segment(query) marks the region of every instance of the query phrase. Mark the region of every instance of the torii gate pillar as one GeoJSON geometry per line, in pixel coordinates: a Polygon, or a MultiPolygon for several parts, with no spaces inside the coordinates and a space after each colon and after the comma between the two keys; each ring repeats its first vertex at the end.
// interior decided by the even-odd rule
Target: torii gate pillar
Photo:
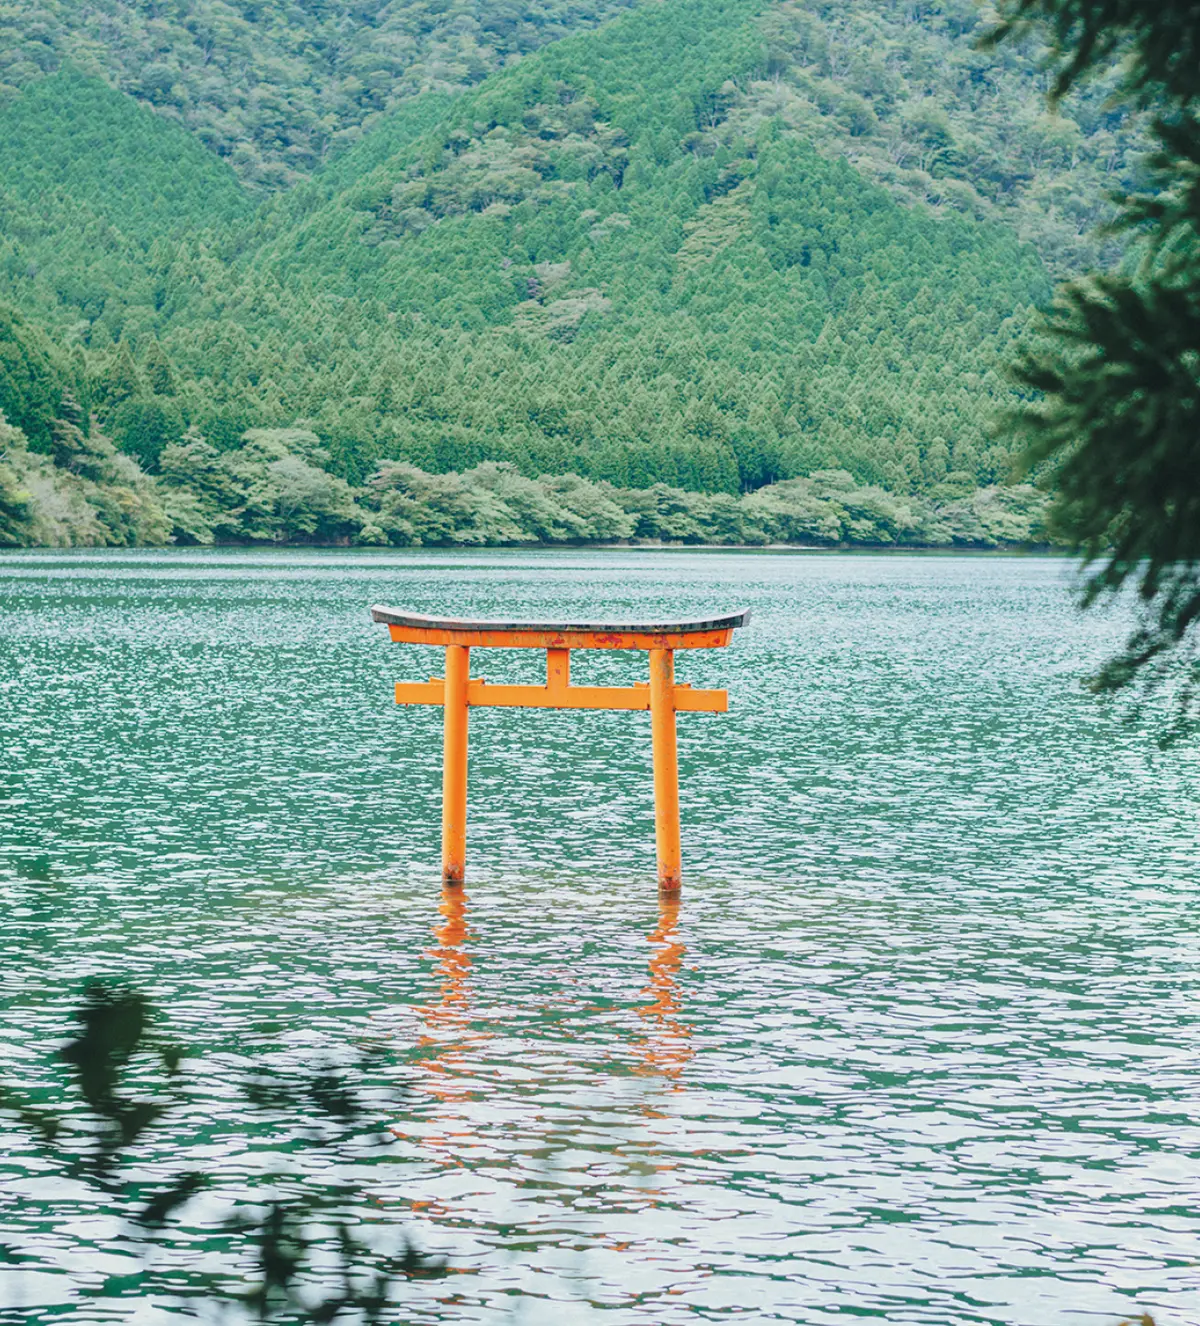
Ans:
{"type": "Polygon", "coordinates": [[[462,883],[465,876],[468,756],[468,716],[469,646],[449,645],[446,652],[444,715],[442,855],[444,882],[462,883]]]}
{"type": "Polygon", "coordinates": [[[658,873],[660,888],[669,890],[681,887],[681,844],[675,704],[674,655],[672,649],[651,649],[649,659],[650,667],[649,694],[651,719],[658,873]]]}
{"type": "Polygon", "coordinates": [[[728,703],[725,690],[696,690],[674,678],[674,650],[728,646],[733,630],[749,621],[749,611],[699,621],[665,624],[542,622],[508,622],[434,618],[378,605],[371,610],[372,619],[387,625],[393,641],[445,646],[445,676],[422,683],[397,683],[396,703],[443,705],[444,715],[442,855],[443,881],[459,885],[465,877],[469,708],[476,707],[649,710],[651,718],[659,889],[674,891],[681,885],[681,860],[676,715],[677,711],[726,712],[728,703]],[[579,687],[570,685],[570,650],[578,648],[631,649],[649,652],[649,682],[629,687],[579,687]],[[471,647],[533,647],[547,650],[546,686],[494,685],[470,678],[471,647]]]}

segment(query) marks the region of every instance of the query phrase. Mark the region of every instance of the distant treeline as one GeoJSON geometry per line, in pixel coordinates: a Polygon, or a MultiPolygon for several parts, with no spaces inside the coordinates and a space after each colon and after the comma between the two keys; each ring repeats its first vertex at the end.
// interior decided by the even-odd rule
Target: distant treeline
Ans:
{"type": "MultiPolygon", "coordinates": [[[[569,466],[541,475],[511,461],[489,459],[470,465],[422,466],[396,453],[378,460],[358,483],[332,471],[327,443],[310,427],[201,431],[159,405],[125,396],[122,375],[134,371],[125,351],[97,379],[78,355],[64,351],[18,315],[0,307],[0,546],[110,546],[298,542],[392,546],[488,546],[637,540],[738,545],[768,544],[978,546],[1043,542],[1044,496],[1031,487],[977,486],[972,474],[950,472],[918,493],[903,495],[832,464],[739,493],[695,490],[661,482],[636,485],[580,474],[569,466]]],[[[170,388],[170,366],[149,356],[140,371],[155,386],[170,388]]]]}
{"type": "Polygon", "coordinates": [[[222,451],[194,431],[162,452],[160,474],[151,476],[77,415],[56,421],[49,452],[32,451],[23,433],[0,419],[0,546],[117,546],[232,543],[391,546],[489,546],[657,541],[686,544],[992,546],[1042,542],[1044,496],[1029,486],[941,491],[936,497],[900,497],[835,470],[772,484],[742,496],[690,492],[660,484],[644,489],[623,488],[573,475],[525,477],[510,463],[485,462],[465,472],[433,474],[404,462],[384,461],[364,486],[355,487],[323,468],[326,456],[315,433],[304,429],[250,430],[235,449],[222,451]]]}

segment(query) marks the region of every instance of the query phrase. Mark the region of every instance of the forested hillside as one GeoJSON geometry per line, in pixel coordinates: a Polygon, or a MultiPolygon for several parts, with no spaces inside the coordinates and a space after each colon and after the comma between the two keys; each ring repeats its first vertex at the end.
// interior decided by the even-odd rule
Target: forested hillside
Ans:
{"type": "Polygon", "coordinates": [[[785,0],[766,9],[760,27],[768,44],[767,77],[751,90],[758,109],[812,142],[824,155],[843,154],[865,175],[884,184],[898,199],[982,218],[1003,218],[1037,249],[1055,276],[1071,274],[1115,257],[1116,240],[1100,240],[1094,228],[1113,214],[1109,192],[1142,183],[1150,140],[1141,123],[1111,97],[1118,81],[1116,70],[1076,90],[1054,114],[1046,108],[1047,75],[1037,46],[1007,43],[997,51],[979,49],[979,38],[996,23],[995,10],[975,0],[833,0],[825,3],[785,0]]]}
{"type": "Polygon", "coordinates": [[[32,316],[70,332],[82,346],[96,349],[119,340],[126,331],[135,340],[140,324],[159,326],[170,313],[164,307],[162,274],[181,250],[207,252],[251,224],[256,205],[229,166],[209,152],[181,126],[169,122],[98,80],[65,68],[31,85],[22,95],[0,105],[0,297],[32,316]]]}
{"type": "MultiPolygon", "coordinates": [[[[343,159],[348,146],[373,140],[376,164],[384,114],[421,98],[434,114],[455,94],[541,46],[617,15],[635,0],[361,0],[300,6],[275,0],[109,0],[104,5],[66,4],[61,0],[10,0],[0,11],[0,102],[68,64],[100,78],[187,129],[257,192],[286,189],[343,159]]],[[[756,110],[777,118],[827,154],[841,154],[903,199],[980,216],[1006,214],[1057,274],[1076,271],[1102,257],[1092,228],[1108,211],[1107,190],[1137,184],[1148,140],[1111,96],[1117,76],[1094,78],[1052,116],[1041,99],[1047,85],[1037,49],[1008,42],[996,52],[978,50],[976,38],[996,21],[993,9],[975,0],[784,0],[764,7],[758,32],[766,50],[759,81],[750,91],[756,110]]]]}
{"type": "MultiPolygon", "coordinates": [[[[999,367],[1051,286],[1046,262],[1019,236],[1026,217],[1047,216],[1039,246],[1075,261],[1020,156],[1041,102],[1030,54],[992,68],[971,45],[971,17],[960,4],[768,4],[763,0],[667,0],[551,45],[457,96],[396,97],[365,135],[292,191],[258,207],[245,183],[182,125],[72,67],[34,78],[0,108],[0,298],[53,332],[101,438],[137,460],[151,489],[173,493],[165,519],[178,539],[316,537],[438,541],[417,522],[377,520],[394,490],[436,506],[435,490],[414,476],[469,471],[464,490],[494,492],[493,474],[568,476],[621,493],[666,488],[727,496],[737,510],[769,484],[819,504],[868,491],[895,508],[870,537],[990,541],[973,496],[1007,480],[1013,458],[992,439],[990,418],[1015,398],[999,367]],[[308,530],[226,517],[192,496],[300,464],[346,518],[308,530]],[[1022,123],[1013,96],[1023,77],[1029,112],[1022,123]],[[934,114],[943,103],[959,109],[953,124],[934,114]]],[[[1098,134],[1114,140],[1106,169],[1134,171],[1135,128],[1095,121],[1060,176],[1100,215],[1098,134]]],[[[670,499],[709,513],[679,538],[783,538],[780,524],[724,522],[699,498],[670,499]]],[[[853,516],[815,522],[805,538],[868,537],[853,516]]],[[[618,500],[633,529],[578,537],[671,536],[618,500]]],[[[1027,537],[1038,505],[1024,495],[1015,503],[1027,537]]]]}

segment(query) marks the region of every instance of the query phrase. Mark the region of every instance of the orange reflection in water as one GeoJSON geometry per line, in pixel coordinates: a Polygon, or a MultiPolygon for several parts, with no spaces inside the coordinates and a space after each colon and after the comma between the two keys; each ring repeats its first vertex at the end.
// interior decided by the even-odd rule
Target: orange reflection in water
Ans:
{"type": "MultiPolygon", "coordinates": [[[[421,1150],[444,1165],[457,1168],[469,1166],[472,1149],[477,1145],[476,1131],[469,1117],[470,1103],[477,1087],[465,1067],[474,1046],[483,1037],[471,1027],[471,955],[466,946],[474,937],[468,923],[468,895],[461,885],[443,885],[439,906],[439,919],[433,928],[433,946],[423,955],[434,960],[433,976],[437,984],[437,1001],[417,1008],[423,1024],[415,1042],[422,1053],[415,1063],[419,1071],[416,1086],[439,1102],[431,1119],[422,1111],[409,1123],[392,1127],[394,1136],[416,1144],[421,1150]]],[[[438,1201],[432,1199],[424,1204],[413,1202],[413,1210],[432,1216],[446,1213],[438,1201]]]]}
{"type": "MultiPolygon", "coordinates": [[[[439,907],[440,919],[433,929],[434,944],[424,955],[435,960],[433,975],[438,981],[438,1002],[418,1008],[424,1024],[416,1044],[429,1053],[420,1060],[427,1075],[424,1088],[443,1102],[469,1097],[473,1089],[463,1073],[467,1052],[484,1037],[471,1026],[471,955],[466,946],[475,937],[468,924],[468,895],[462,885],[443,885],[439,907]]],[[[632,1043],[640,1061],[636,1071],[676,1080],[693,1057],[690,1025],[682,1021],[682,994],[676,978],[687,950],[676,934],[680,911],[679,895],[660,895],[658,925],[646,936],[651,948],[648,965],[651,980],[639,993],[650,1000],[635,1011],[646,1026],[646,1034],[632,1043]]]]}
{"type": "MultiPolygon", "coordinates": [[[[448,1168],[470,1170],[484,1158],[485,1136],[479,1134],[479,1092],[485,1092],[477,1050],[487,1035],[473,1026],[472,957],[469,947],[477,937],[469,924],[469,898],[463,886],[445,885],[442,891],[432,945],[424,954],[433,960],[436,1000],[418,1009],[422,1024],[416,1043],[424,1051],[419,1061],[419,1088],[438,1102],[433,1116],[391,1129],[396,1136],[415,1144],[427,1157],[448,1168]]],[[[691,1026],[682,1020],[683,1000],[677,977],[687,950],[676,934],[680,910],[679,897],[660,897],[658,923],[647,936],[649,980],[639,993],[648,1001],[636,1009],[644,1034],[633,1039],[636,1074],[664,1081],[670,1090],[678,1089],[682,1072],[693,1057],[691,1026]]],[[[651,1132],[639,1137],[629,1158],[640,1178],[636,1192],[641,1201],[652,1206],[664,1200],[663,1182],[677,1164],[660,1156],[658,1138],[651,1132]]],[[[415,1215],[436,1219],[450,1214],[438,1198],[412,1202],[415,1215]]],[[[647,1098],[636,1107],[647,1121],[669,1117],[647,1098]]]]}
{"type": "Polygon", "coordinates": [[[433,928],[434,946],[424,955],[435,960],[434,975],[439,981],[439,1002],[420,1008],[426,1026],[416,1041],[419,1047],[433,1051],[422,1063],[429,1075],[425,1082],[426,1090],[444,1102],[469,1095],[469,1089],[458,1081],[466,1046],[473,1039],[470,1026],[470,975],[472,959],[465,946],[473,937],[468,925],[468,895],[461,885],[443,884],[439,911],[442,918],[433,928]]]}
{"type": "Polygon", "coordinates": [[[653,947],[649,961],[650,983],[640,992],[652,1001],[636,1011],[648,1026],[647,1036],[635,1043],[641,1062],[637,1071],[644,1074],[656,1074],[676,1082],[694,1054],[690,1041],[691,1027],[680,1020],[682,997],[676,978],[687,950],[675,935],[681,903],[677,894],[660,895],[658,925],[647,937],[653,947]]]}

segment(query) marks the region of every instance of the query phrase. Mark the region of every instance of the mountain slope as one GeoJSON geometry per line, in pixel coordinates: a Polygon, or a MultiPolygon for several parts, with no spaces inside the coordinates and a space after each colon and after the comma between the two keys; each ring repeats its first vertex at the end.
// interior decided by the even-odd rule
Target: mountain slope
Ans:
{"type": "Polygon", "coordinates": [[[1120,71],[1099,72],[1051,113],[1047,109],[1044,53],[1031,37],[990,52],[979,49],[979,39],[997,19],[993,7],[968,0],[781,0],[764,11],[760,27],[766,46],[766,77],[750,89],[743,115],[766,114],[804,136],[825,155],[842,155],[902,201],[1006,222],[1037,249],[1056,277],[1112,262],[1121,252],[1117,240],[1096,235],[1095,227],[1113,214],[1110,191],[1145,185],[1144,158],[1154,145],[1139,116],[1113,104],[1120,71]]]}
{"type": "Polygon", "coordinates": [[[185,227],[227,225],[246,217],[255,206],[231,170],[181,127],[166,121],[100,81],[68,68],[32,83],[24,93],[0,105],[0,179],[6,192],[27,202],[57,192],[117,224],[127,237],[145,244],[175,236],[185,227]]]}
{"type": "Polygon", "coordinates": [[[160,270],[181,245],[215,229],[228,233],[248,221],[256,205],[227,164],[216,158],[182,127],[165,120],[98,80],[67,69],[32,83],[23,94],[0,103],[0,298],[65,327],[74,324],[93,346],[155,321],[162,307],[160,270]]]}
{"type": "MultiPolygon", "coordinates": [[[[188,130],[256,191],[285,189],[342,164],[341,180],[380,162],[396,109],[420,100],[436,102],[439,115],[454,95],[565,35],[591,29],[632,6],[629,0],[340,0],[300,6],[281,0],[177,0],[107,0],[101,5],[48,0],[10,0],[0,11],[0,100],[71,61],[188,130]],[[354,163],[344,162],[349,144],[368,149],[354,163]]],[[[842,155],[901,199],[985,218],[1007,217],[1023,238],[1035,244],[1056,276],[1113,260],[1118,246],[1091,233],[1110,213],[1109,191],[1139,187],[1149,141],[1136,116],[1115,107],[1110,97],[1118,73],[1094,77],[1052,115],[1045,108],[1042,52],[1032,41],[982,53],[977,40],[996,16],[989,6],[966,0],[777,0],[762,9],[757,31],[766,59],[742,113],[776,117],[828,155],[842,155]]]]}
{"type": "Polygon", "coordinates": [[[272,237],[236,271],[206,277],[207,317],[181,312],[163,332],[169,351],[205,396],[243,419],[313,419],[345,475],[358,480],[384,455],[443,470],[501,458],[530,473],[568,470],[639,486],[661,480],[690,488],[734,491],[832,465],[902,492],[944,482],[989,483],[1004,475],[1009,458],[988,439],[988,413],[1013,398],[993,367],[1050,286],[1038,258],[1005,227],[901,205],[843,161],[824,159],[776,118],[742,115],[765,61],[756,0],[672,0],[549,48],[457,100],[442,123],[272,237]]]}
{"type": "Polygon", "coordinates": [[[0,296],[58,325],[85,357],[98,424],[148,468],[195,475],[178,457],[237,456],[247,430],[303,428],[303,464],[326,463],[342,481],[362,485],[385,460],[440,473],[507,461],[523,476],[576,474],[635,490],[660,485],[731,495],[836,469],[844,481],[944,504],[1005,478],[1012,458],[991,439],[990,418],[1015,398],[997,368],[1051,287],[1039,256],[999,219],[897,197],[840,156],[818,153],[790,95],[772,102],[770,90],[811,75],[809,63],[785,65],[766,28],[785,11],[762,0],[665,0],[548,46],[457,96],[410,99],[382,115],[369,134],[315,178],[255,211],[233,173],[177,125],[77,73],[36,80],[0,113],[21,127],[27,162],[12,158],[16,196],[0,197],[0,296]],[[110,143],[122,173],[116,189],[99,152],[110,143]],[[87,139],[95,106],[108,116],[100,143],[87,139]]]}

